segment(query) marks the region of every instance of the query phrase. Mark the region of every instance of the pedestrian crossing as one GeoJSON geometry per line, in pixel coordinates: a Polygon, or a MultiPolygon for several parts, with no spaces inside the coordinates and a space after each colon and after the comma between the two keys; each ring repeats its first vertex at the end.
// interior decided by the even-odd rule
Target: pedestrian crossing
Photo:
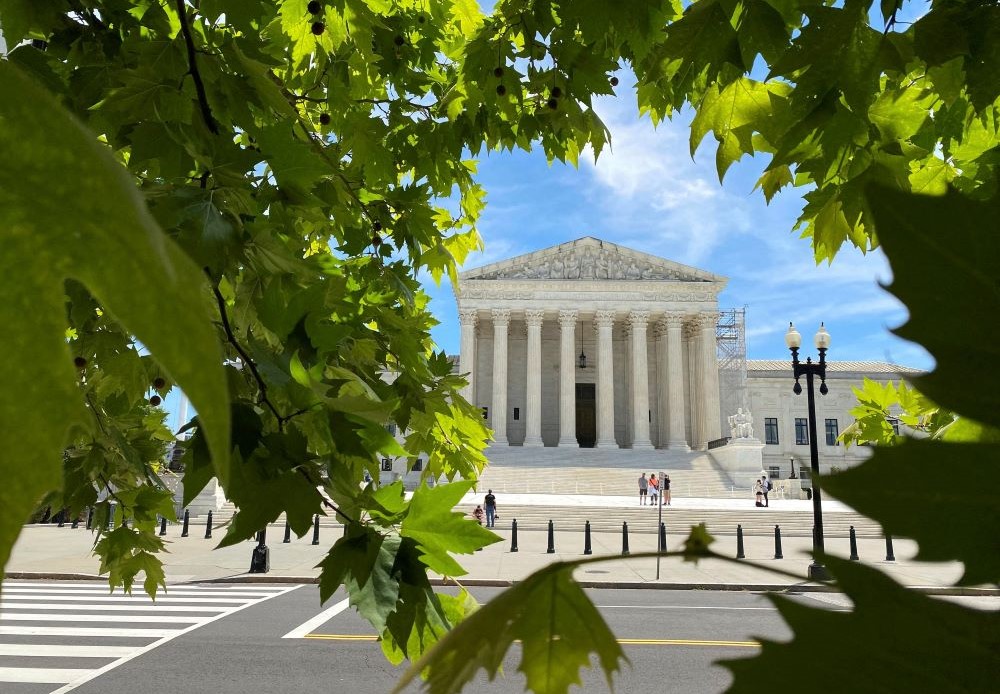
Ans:
{"type": "Polygon", "coordinates": [[[76,582],[6,581],[0,591],[0,690],[5,694],[63,694],[124,662],[208,623],[292,590],[298,586],[239,585],[235,584],[173,586],[153,600],[138,591],[132,594],[110,593],[106,582],[76,582]]]}

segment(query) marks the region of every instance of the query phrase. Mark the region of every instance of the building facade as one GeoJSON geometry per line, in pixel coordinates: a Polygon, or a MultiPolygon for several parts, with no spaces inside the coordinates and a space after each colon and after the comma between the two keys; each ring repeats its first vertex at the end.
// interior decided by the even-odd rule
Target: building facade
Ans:
{"type": "MultiPolygon", "coordinates": [[[[747,362],[749,398],[753,421],[754,436],[765,444],[762,453],[763,468],[774,478],[787,478],[793,474],[807,478],[809,465],[809,433],[807,423],[807,405],[805,392],[796,396],[792,391],[793,382],[790,360],[751,360],[747,362]]],[[[858,464],[871,454],[867,446],[845,447],[837,441],[838,437],[855,420],[850,412],[858,403],[853,389],[861,387],[865,378],[881,382],[897,381],[904,377],[919,375],[920,371],[907,367],[882,362],[862,361],[832,361],[827,364],[826,381],[829,391],[825,396],[816,393],[816,406],[818,445],[821,472],[828,473],[833,468],[844,469],[858,464]]]]}
{"type": "Polygon", "coordinates": [[[719,292],[725,287],[726,278],[591,237],[584,238],[461,273],[455,290],[461,327],[459,372],[469,374],[465,397],[481,408],[494,433],[494,446],[627,448],[638,449],[701,450],[722,436],[724,416],[720,408],[716,331],[719,292]]]}

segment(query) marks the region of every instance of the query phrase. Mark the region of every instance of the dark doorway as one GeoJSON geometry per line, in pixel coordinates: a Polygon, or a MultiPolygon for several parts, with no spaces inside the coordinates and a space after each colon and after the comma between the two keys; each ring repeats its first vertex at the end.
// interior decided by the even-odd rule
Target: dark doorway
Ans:
{"type": "Polygon", "coordinates": [[[596,442],[596,384],[578,384],[576,386],[576,437],[580,447],[593,448],[596,442]]]}

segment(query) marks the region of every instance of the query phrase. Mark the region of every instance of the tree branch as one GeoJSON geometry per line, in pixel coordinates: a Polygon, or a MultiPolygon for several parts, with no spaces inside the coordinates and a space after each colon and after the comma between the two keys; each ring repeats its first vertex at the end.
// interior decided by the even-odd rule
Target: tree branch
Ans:
{"type": "MultiPolygon", "coordinates": [[[[229,341],[252,374],[260,391],[259,402],[265,404],[278,421],[279,431],[283,430],[284,419],[267,396],[267,386],[253,361],[236,339],[227,315],[224,298],[214,282],[209,282],[217,302],[223,327],[229,341]]],[[[208,268],[205,268],[206,274],[208,274],[208,268]]]]}
{"type": "Polygon", "coordinates": [[[187,50],[189,73],[192,77],[195,87],[202,116],[208,129],[214,134],[219,134],[220,130],[210,108],[202,79],[196,63],[196,51],[188,22],[185,5],[185,0],[176,0],[177,11],[187,50]]]}

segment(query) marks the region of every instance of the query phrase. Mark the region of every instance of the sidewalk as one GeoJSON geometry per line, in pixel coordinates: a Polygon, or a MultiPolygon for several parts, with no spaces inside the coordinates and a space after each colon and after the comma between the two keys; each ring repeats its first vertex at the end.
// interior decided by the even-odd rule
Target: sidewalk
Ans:
{"type": "MultiPolygon", "coordinates": [[[[695,564],[675,558],[660,559],[660,580],[656,579],[657,558],[623,559],[621,533],[594,533],[592,537],[593,556],[611,556],[608,561],[579,567],[576,578],[588,586],[733,590],[826,589],[805,580],[810,542],[807,538],[787,538],[782,543],[784,559],[775,560],[773,537],[747,536],[744,543],[747,560],[793,572],[804,577],[798,581],[743,562],[702,561],[695,564]]],[[[283,526],[270,526],[267,537],[271,568],[268,574],[247,575],[254,542],[212,551],[222,533],[209,541],[193,526],[191,536],[181,539],[178,526],[170,526],[166,539],[168,553],[163,555],[168,584],[194,581],[243,580],[314,582],[320,573],[315,567],[340,535],[340,529],[322,529],[319,546],[311,545],[311,534],[283,545],[283,526]]],[[[475,553],[456,557],[469,573],[458,580],[469,585],[507,585],[554,561],[580,559],[583,555],[583,532],[555,532],[555,554],[548,554],[546,532],[518,532],[518,553],[511,552],[510,528],[496,528],[502,541],[475,553]]],[[[82,527],[26,526],[16,544],[7,569],[8,577],[45,578],[96,577],[100,561],[91,554],[93,535],[82,527]]],[[[963,573],[959,563],[926,563],[913,561],[916,543],[901,539],[894,542],[896,562],[885,562],[886,546],[882,540],[858,540],[859,555],[864,563],[873,565],[905,585],[959,594],[947,588],[963,573]]],[[[630,533],[629,542],[631,554],[656,551],[656,536],[652,533],[630,533]]],[[[735,558],[736,538],[720,537],[712,547],[720,553],[735,558]]],[[[833,555],[848,557],[849,549],[847,541],[830,538],[826,550],[833,555]]],[[[668,535],[668,550],[680,549],[684,536],[668,535]]],[[[1000,594],[994,587],[975,594],[1000,594]]]]}

